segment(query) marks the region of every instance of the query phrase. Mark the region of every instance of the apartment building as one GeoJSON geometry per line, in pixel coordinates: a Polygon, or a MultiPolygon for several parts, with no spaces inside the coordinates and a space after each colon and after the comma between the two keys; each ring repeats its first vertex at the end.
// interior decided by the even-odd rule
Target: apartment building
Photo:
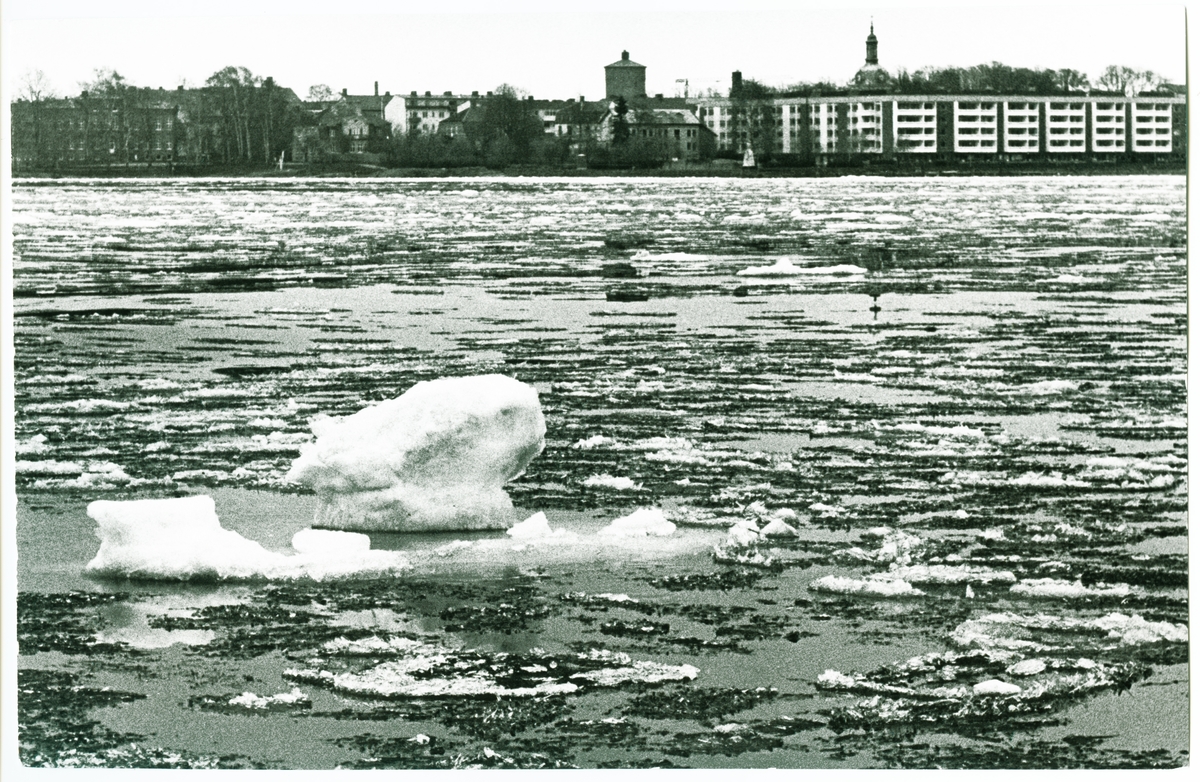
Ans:
{"type": "Polygon", "coordinates": [[[1129,157],[1146,160],[1154,156],[1182,156],[1186,151],[1186,96],[1162,93],[1135,97],[1098,94],[1069,96],[901,95],[782,97],[759,101],[770,105],[749,107],[727,98],[699,99],[697,114],[713,133],[719,150],[739,153],[749,146],[766,144],[770,149],[755,148],[756,156],[766,151],[824,159],[834,155],[877,155],[883,158],[922,156],[965,159],[1043,157],[1048,159],[1129,157]],[[739,116],[752,112],[755,117],[774,117],[774,134],[758,133],[754,139],[735,131],[739,116]]]}

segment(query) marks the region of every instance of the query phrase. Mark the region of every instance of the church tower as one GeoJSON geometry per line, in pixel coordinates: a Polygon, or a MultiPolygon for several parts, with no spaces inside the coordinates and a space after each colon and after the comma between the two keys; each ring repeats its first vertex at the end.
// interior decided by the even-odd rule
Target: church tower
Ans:
{"type": "Polygon", "coordinates": [[[874,28],[872,19],[869,35],[866,40],[866,60],[848,86],[855,89],[875,91],[885,91],[891,88],[893,84],[891,76],[879,65],[878,54],[878,41],[874,33],[874,28]]]}
{"type": "Polygon", "coordinates": [[[878,42],[873,29],[873,21],[871,21],[870,33],[866,40],[866,65],[878,65],[878,42]]]}

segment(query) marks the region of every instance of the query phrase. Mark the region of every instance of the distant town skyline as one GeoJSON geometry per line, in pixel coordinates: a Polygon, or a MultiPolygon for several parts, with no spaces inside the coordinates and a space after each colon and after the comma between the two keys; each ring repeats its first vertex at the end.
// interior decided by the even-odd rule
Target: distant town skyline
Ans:
{"type": "Polygon", "coordinates": [[[1108,64],[1155,71],[1175,83],[1186,82],[1185,6],[1152,3],[1101,5],[1058,2],[993,5],[933,3],[921,5],[883,0],[867,5],[830,7],[815,3],[750,2],[739,12],[708,2],[609,0],[603,13],[563,13],[560,5],[538,0],[456,4],[456,12],[425,13],[432,5],[358,0],[354,14],[329,14],[328,6],[305,0],[222,0],[164,5],[141,0],[0,0],[4,88],[11,99],[28,71],[40,70],[59,95],[74,95],[99,67],[115,69],[133,84],[150,87],[200,86],[209,75],[228,65],[243,66],[304,96],[313,84],[368,94],[378,81],[380,92],[489,90],[505,82],[540,98],[604,97],[603,67],[628,50],[633,60],[647,66],[647,92],[673,95],[687,79],[691,94],[728,88],[731,71],[773,86],[816,81],[847,82],[864,62],[867,28],[874,21],[881,65],[894,75],[898,69],[973,65],[995,61],[1018,67],[1079,70],[1095,80],[1108,64]]]}

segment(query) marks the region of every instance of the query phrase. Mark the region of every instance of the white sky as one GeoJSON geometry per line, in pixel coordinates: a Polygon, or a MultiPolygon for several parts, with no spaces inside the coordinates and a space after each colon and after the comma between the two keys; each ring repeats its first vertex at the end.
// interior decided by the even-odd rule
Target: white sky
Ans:
{"type": "Polygon", "coordinates": [[[1185,17],[1183,4],[1132,2],[1119,5],[1056,1],[997,4],[932,2],[921,5],[893,0],[848,4],[721,0],[604,0],[591,4],[605,13],[565,13],[566,2],[545,0],[457,1],[454,12],[426,13],[440,3],[348,0],[356,15],[330,14],[334,2],[309,0],[152,0],[0,0],[2,83],[10,96],[29,69],[41,69],[60,94],[74,95],[97,67],[113,68],[138,86],[198,85],[223,66],[240,65],[292,88],[303,98],[312,83],[368,94],[378,79],[381,92],[489,90],[506,81],[541,98],[602,97],[603,66],[619,58],[622,48],[647,68],[647,92],[673,94],[677,79],[688,78],[693,88],[727,87],[731,70],[771,85],[825,79],[844,84],[862,64],[868,24],[874,18],[882,65],[894,73],[898,67],[967,66],[995,60],[1014,66],[1078,69],[1095,78],[1109,63],[1153,70],[1180,84],[1185,80],[1185,17]]]}

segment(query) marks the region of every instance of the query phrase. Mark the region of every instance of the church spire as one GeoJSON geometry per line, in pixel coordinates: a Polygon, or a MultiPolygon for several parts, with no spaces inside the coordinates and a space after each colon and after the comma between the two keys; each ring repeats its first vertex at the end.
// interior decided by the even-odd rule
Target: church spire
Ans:
{"type": "Polygon", "coordinates": [[[878,65],[878,42],[874,32],[872,18],[870,29],[870,33],[866,40],[866,65],[878,65]]]}

